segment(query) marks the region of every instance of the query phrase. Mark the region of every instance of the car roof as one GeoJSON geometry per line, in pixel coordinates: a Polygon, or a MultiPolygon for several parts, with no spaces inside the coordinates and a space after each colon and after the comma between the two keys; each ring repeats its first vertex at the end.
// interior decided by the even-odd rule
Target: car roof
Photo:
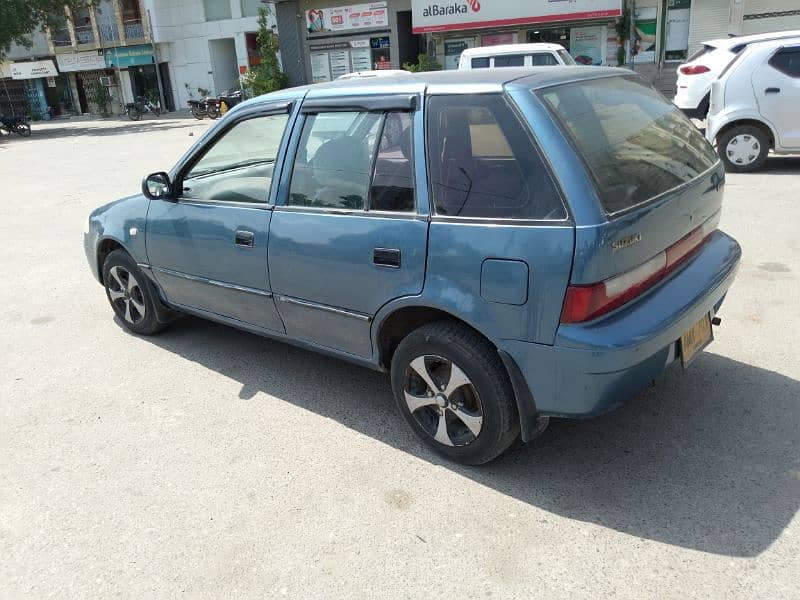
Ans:
{"type": "Polygon", "coordinates": [[[470,57],[477,56],[487,56],[501,54],[516,54],[534,51],[541,51],[545,50],[550,51],[564,50],[563,46],[553,43],[527,43],[523,44],[508,44],[484,47],[472,48],[467,49],[462,52],[462,56],[466,56],[470,57]]]}
{"type": "Polygon", "coordinates": [[[457,94],[500,93],[505,87],[532,90],[570,82],[612,76],[636,76],[631,70],[621,68],[586,66],[543,66],[539,67],[513,67],[498,69],[482,69],[435,71],[383,77],[348,79],[290,88],[257,97],[237,105],[233,110],[265,103],[295,101],[304,97],[308,99],[371,95],[412,94],[457,94]]]}
{"type": "Polygon", "coordinates": [[[707,45],[719,48],[726,49],[740,45],[769,40],[780,39],[790,37],[800,36],[800,30],[784,30],[772,32],[714,39],[703,42],[703,45],[707,45]]]}

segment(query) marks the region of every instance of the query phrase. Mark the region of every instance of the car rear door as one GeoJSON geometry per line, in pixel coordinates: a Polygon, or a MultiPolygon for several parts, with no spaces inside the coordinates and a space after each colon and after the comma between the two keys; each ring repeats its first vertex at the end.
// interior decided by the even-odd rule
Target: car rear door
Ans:
{"type": "Polygon", "coordinates": [[[751,75],[753,91],[757,100],[760,113],[774,126],[778,137],[779,145],[786,150],[800,150],[800,120],[797,107],[800,102],[800,44],[781,47],[763,64],[756,67],[751,75]]]}
{"type": "Polygon", "coordinates": [[[416,95],[306,100],[289,151],[294,160],[281,182],[281,198],[272,218],[269,246],[270,278],[280,314],[290,337],[367,358],[372,356],[370,329],[372,318],[383,305],[396,298],[421,293],[424,280],[428,224],[427,217],[418,213],[415,198],[415,177],[412,144],[414,128],[421,127],[421,112],[416,111],[416,95]]]}

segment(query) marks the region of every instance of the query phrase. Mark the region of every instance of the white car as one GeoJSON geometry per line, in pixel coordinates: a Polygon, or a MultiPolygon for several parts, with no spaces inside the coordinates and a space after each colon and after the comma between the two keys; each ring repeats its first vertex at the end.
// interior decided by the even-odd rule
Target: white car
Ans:
{"type": "Polygon", "coordinates": [[[384,69],[380,70],[370,70],[347,73],[336,78],[336,80],[341,80],[364,79],[382,77],[388,77],[398,75],[406,75],[411,74],[407,71],[398,69],[384,69]]]}
{"type": "Polygon", "coordinates": [[[736,56],[751,43],[800,36],[800,30],[793,30],[717,39],[704,42],[702,49],[691,56],[678,70],[677,93],[672,102],[691,118],[704,119],[708,111],[711,85],[736,56]]]}
{"type": "Polygon", "coordinates": [[[576,65],[575,61],[562,45],[549,43],[529,43],[525,44],[509,44],[465,49],[460,56],[458,70],[464,70],[483,68],[536,66],[576,65]]]}
{"type": "Polygon", "coordinates": [[[706,138],[717,145],[718,152],[727,170],[742,172],[753,171],[763,166],[770,149],[779,154],[800,153],[800,121],[798,109],[800,105],[800,36],[792,38],[753,43],[743,50],[712,85],[710,105],[707,121],[706,138]]]}

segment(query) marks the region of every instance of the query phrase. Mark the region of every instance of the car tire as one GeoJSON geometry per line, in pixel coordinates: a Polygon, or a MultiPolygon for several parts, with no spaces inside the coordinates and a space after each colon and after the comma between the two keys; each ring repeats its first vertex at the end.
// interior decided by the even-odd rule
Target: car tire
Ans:
{"type": "Polygon", "coordinates": [[[756,171],[763,167],[769,152],[769,139],[764,130],[759,127],[750,125],[743,125],[730,128],[717,138],[718,153],[727,171],[732,172],[751,172],[756,171]]]}
{"type": "Polygon", "coordinates": [[[439,321],[421,327],[408,334],[398,345],[391,363],[392,389],[400,411],[415,433],[433,450],[451,460],[470,465],[485,464],[501,454],[519,437],[519,420],[512,386],[497,350],[480,334],[460,323],[453,321],[439,321]]]}
{"type": "Polygon", "coordinates": [[[131,332],[141,335],[154,335],[163,329],[165,325],[159,322],[155,305],[156,300],[155,291],[148,278],[141,270],[126,251],[119,249],[108,254],[103,264],[103,281],[109,303],[122,324],[131,332]]]}

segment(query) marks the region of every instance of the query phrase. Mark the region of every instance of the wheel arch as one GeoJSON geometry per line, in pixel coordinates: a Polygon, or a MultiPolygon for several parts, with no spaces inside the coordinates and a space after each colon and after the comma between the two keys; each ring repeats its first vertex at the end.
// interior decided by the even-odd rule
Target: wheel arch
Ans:
{"type": "Polygon", "coordinates": [[[762,120],[750,117],[743,117],[729,122],[724,125],[716,132],[715,139],[718,145],[721,137],[729,131],[737,127],[746,126],[752,126],[761,129],[768,137],[770,148],[775,149],[776,135],[770,124],[769,124],[762,120]]]}
{"type": "Polygon", "coordinates": [[[132,256],[131,252],[117,239],[110,236],[99,239],[96,249],[97,272],[99,276],[100,283],[104,285],[103,276],[103,265],[107,256],[112,252],[118,249],[122,249],[131,256],[132,256]]]}

